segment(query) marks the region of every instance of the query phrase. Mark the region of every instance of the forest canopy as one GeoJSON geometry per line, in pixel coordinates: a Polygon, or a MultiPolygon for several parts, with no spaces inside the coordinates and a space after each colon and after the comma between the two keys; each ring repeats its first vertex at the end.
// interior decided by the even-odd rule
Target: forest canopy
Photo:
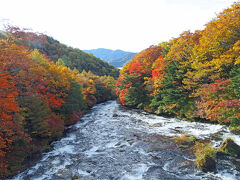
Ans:
{"type": "Polygon", "coordinates": [[[195,31],[194,33],[187,31],[183,32],[179,37],[171,39],[170,41],[161,43],[157,46],[152,46],[141,52],[137,55],[121,70],[119,78],[117,82],[117,94],[121,103],[126,106],[140,108],[153,113],[169,116],[173,116],[185,119],[208,120],[206,121],[230,125],[230,128],[240,130],[240,3],[234,3],[231,8],[227,8],[214,19],[207,24],[204,30],[195,31]]]}
{"type": "Polygon", "coordinates": [[[6,32],[2,32],[2,38],[6,38],[9,34],[12,37],[17,39],[17,44],[22,44],[26,46],[31,50],[38,49],[42,53],[46,55],[51,61],[60,63],[68,67],[73,70],[78,70],[76,71],[81,72],[84,70],[87,72],[91,71],[94,74],[102,76],[107,75],[112,76],[117,79],[119,73],[118,69],[104,61],[90,54],[84,52],[77,48],[73,48],[63,44],[53,38],[43,34],[39,33],[32,32],[28,30],[24,29],[19,29],[21,28],[10,26],[6,26],[6,32]]]}
{"type": "Polygon", "coordinates": [[[43,152],[50,148],[49,143],[58,139],[63,135],[64,130],[64,126],[70,125],[80,120],[82,115],[92,106],[98,103],[115,98],[115,78],[118,74],[118,70],[104,62],[92,56],[91,57],[77,49],[73,49],[59,43],[48,37],[32,33],[21,32],[17,27],[16,32],[5,34],[0,41],[0,177],[5,177],[13,175],[25,168],[26,161],[43,152]],[[92,73],[97,71],[99,75],[92,73]]]}

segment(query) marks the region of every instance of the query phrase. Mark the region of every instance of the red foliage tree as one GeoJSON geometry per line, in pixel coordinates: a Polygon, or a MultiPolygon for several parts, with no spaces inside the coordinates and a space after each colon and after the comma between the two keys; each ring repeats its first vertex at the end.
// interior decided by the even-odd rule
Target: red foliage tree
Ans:
{"type": "Polygon", "coordinates": [[[19,111],[19,108],[17,104],[16,97],[18,94],[16,87],[15,89],[15,84],[12,77],[8,72],[5,67],[4,63],[0,61],[0,177],[8,175],[7,174],[7,161],[5,158],[5,156],[8,151],[11,147],[11,144],[18,139],[23,139],[28,140],[25,136],[24,131],[22,126],[22,122],[14,117],[19,111]]]}

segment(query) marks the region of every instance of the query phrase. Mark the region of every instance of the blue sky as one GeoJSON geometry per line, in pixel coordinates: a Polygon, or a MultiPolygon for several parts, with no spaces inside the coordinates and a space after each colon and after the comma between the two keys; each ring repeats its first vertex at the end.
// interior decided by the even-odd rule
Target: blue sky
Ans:
{"type": "Polygon", "coordinates": [[[0,23],[10,23],[17,26],[27,28],[50,35],[61,42],[73,47],[81,49],[91,49],[100,48],[119,49],[136,52],[140,51],[152,45],[158,44],[160,42],[169,40],[173,37],[177,37],[181,33],[186,30],[194,31],[199,29],[203,29],[205,24],[217,16],[215,15],[232,4],[235,0],[40,0],[8,0],[1,2],[0,23]]]}

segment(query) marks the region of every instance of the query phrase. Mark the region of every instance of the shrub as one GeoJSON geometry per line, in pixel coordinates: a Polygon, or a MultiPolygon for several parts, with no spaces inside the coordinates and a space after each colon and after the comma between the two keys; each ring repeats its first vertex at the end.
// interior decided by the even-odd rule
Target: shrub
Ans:
{"type": "Polygon", "coordinates": [[[177,144],[181,147],[185,147],[186,146],[191,145],[195,142],[196,138],[197,137],[186,134],[182,134],[182,135],[177,137],[173,137],[173,138],[177,144]]]}
{"type": "Polygon", "coordinates": [[[210,145],[206,145],[202,143],[196,142],[195,147],[196,164],[198,168],[204,172],[214,171],[216,168],[216,163],[215,161],[217,150],[210,145]]]}

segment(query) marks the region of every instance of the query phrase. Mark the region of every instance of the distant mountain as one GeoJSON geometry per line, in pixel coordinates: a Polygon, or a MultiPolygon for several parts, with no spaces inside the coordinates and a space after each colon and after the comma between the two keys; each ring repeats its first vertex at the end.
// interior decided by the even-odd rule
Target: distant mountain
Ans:
{"type": "Polygon", "coordinates": [[[102,48],[97,48],[99,49],[86,50],[82,50],[85,52],[90,53],[99,58],[106,61],[110,64],[111,64],[116,67],[121,67],[123,66],[134,57],[137,53],[123,51],[121,50],[113,50],[102,48]]]}

